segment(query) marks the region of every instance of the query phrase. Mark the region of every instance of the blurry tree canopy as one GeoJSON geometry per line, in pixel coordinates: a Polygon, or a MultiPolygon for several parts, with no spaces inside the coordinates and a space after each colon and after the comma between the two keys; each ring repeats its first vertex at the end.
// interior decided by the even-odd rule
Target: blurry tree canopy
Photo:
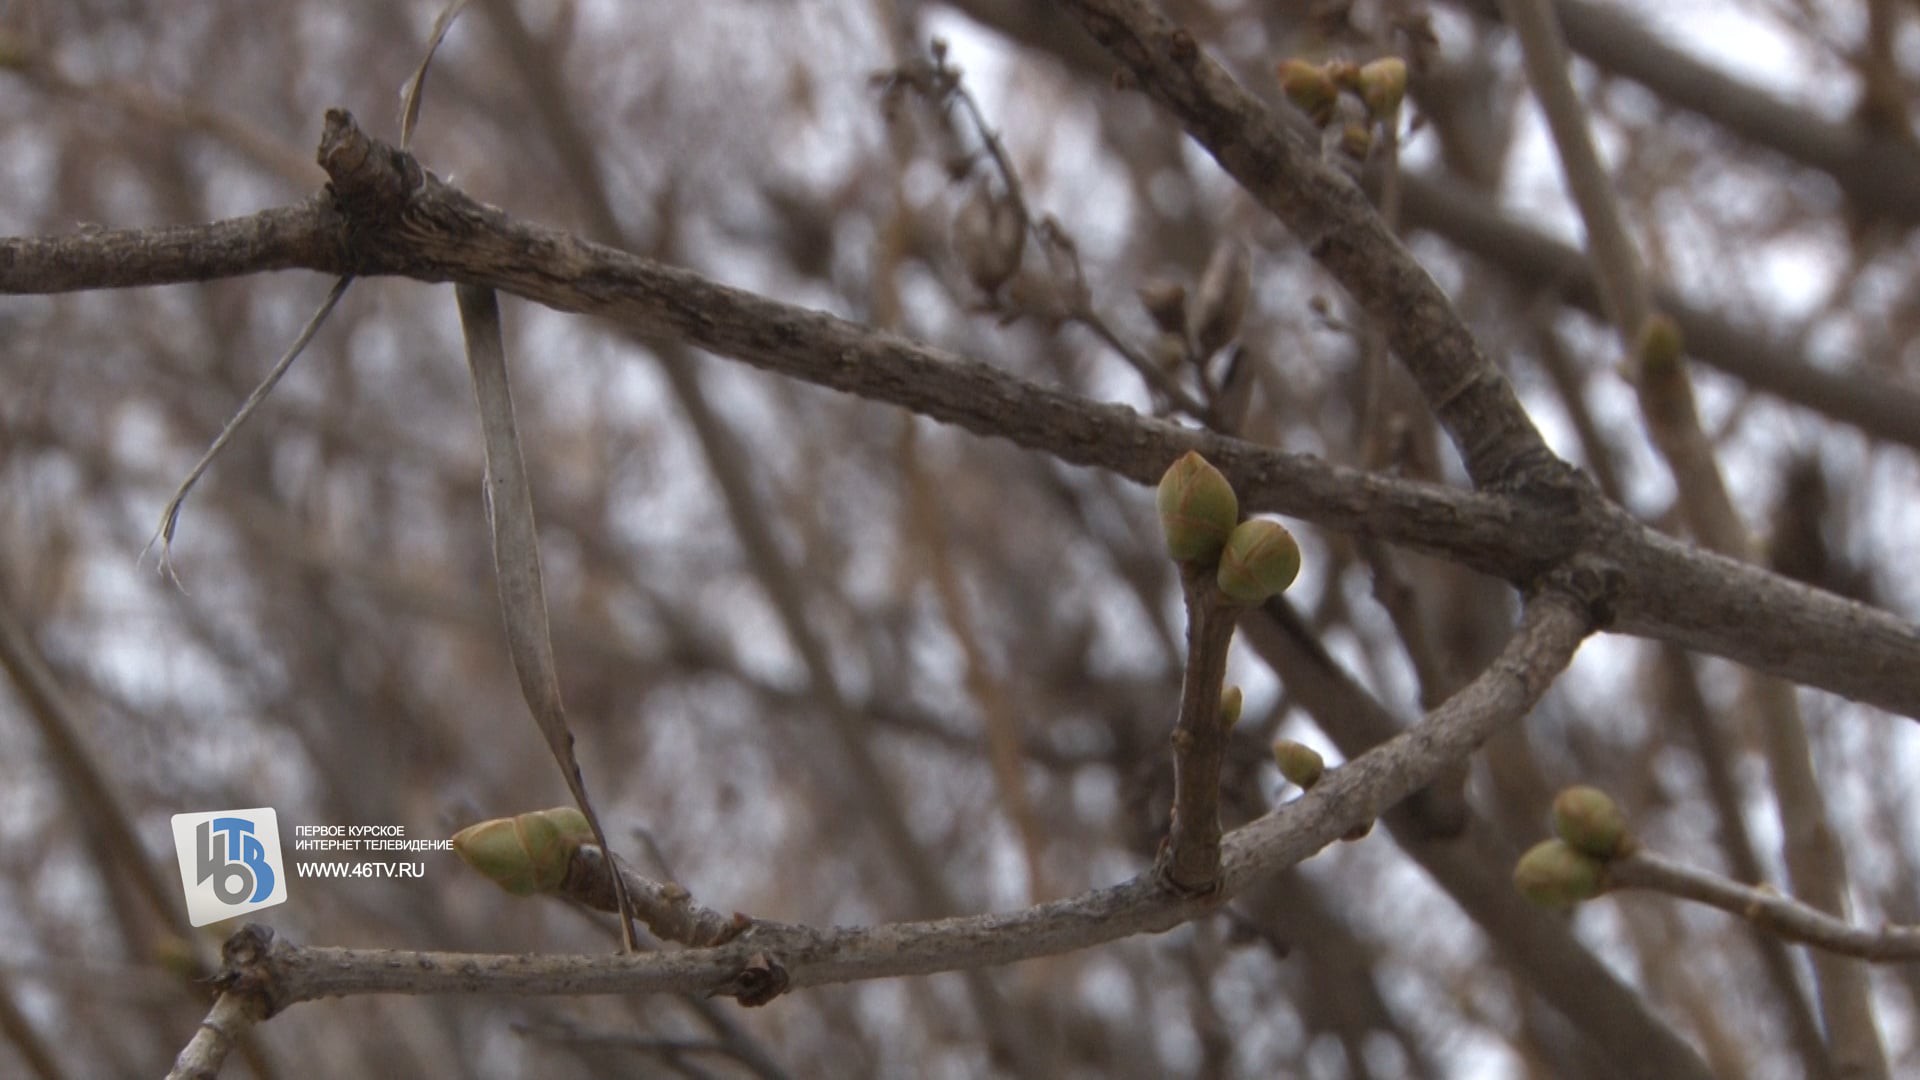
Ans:
{"type": "Polygon", "coordinates": [[[475,0],[440,47],[409,139],[393,119],[439,5],[0,0],[0,735],[0,1075],[221,1075],[1886,1078],[1920,1069],[1919,589],[1899,566],[1920,526],[1919,11],[1901,0],[1709,0],[1686,6],[1589,0],[1128,0],[651,4],[475,0]],[[512,896],[443,851],[420,852],[421,878],[289,879],[289,902],[237,923],[189,928],[177,883],[172,814],[271,805],[285,824],[398,826],[420,839],[569,803],[557,691],[587,787],[648,933],[623,956],[606,855],[563,822],[565,880],[512,896]],[[1224,601],[1211,566],[1170,560],[1151,487],[1190,450],[1220,469],[1245,514],[1284,518],[1303,549],[1298,581],[1263,604],[1224,601]],[[142,558],[167,499],[341,281],[345,294],[185,501],[174,533],[142,558]],[[545,574],[538,620],[511,554],[515,526],[545,574]],[[488,348],[509,366],[519,439],[500,441],[505,382],[487,383],[488,348]],[[523,454],[531,515],[500,492],[523,454]]]}

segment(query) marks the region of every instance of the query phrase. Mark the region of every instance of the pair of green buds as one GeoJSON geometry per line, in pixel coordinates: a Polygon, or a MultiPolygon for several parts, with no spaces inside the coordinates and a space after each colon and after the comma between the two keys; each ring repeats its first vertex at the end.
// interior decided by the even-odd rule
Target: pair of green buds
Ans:
{"type": "Polygon", "coordinates": [[[1254,606],[1287,589],[1300,569],[1300,549],[1291,534],[1276,522],[1264,519],[1241,520],[1237,496],[1227,478],[1196,452],[1188,451],[1164,473],[1157,492],[1158,511],[1170,555],[1179,562],[1203,568],[1217,565],[1215,580],[1221,594],[1234,603],[1254,606]]]}
{"type": "Polygon", "coordinates": [[[1514,874],[1515,886],[1530,902],[1549,907],[1565,906],[1596,897],[1606,888],[1606,863],[1630,853],[1636,845],[1629,832],[1624,814],[1610,797],[1596,788],[1583,785],[1562,790],[1553,803],[1552,820],[1556,838],[1534,845],[1517,862],[1514,874]]]}
{"type": "Polygon", "coordinates": [[[1361,65],[1346,61],[1333,61],[1317,64],[1294,58],[1283,60],[1275,69],[1284,92],[1290,101],[1324,129],[1333,119],[1339,96],[1343,91],[1358,96],[1365,105],[1371,120],[1390,122],[1401,107],[1407,87],[1409,70],[1401,58],[1389,56],[1361,65]]]}

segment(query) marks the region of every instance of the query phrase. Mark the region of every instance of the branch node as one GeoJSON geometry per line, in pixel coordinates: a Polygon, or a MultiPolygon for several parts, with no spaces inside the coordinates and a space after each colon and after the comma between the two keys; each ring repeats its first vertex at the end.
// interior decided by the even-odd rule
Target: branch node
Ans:
{"type": "Polygon", "coordinates": [[[778,957],[764,951],[752,954],[741,969],[726,983],[709,993],[708,997],[731,996],[745,1007],[758,1007],[769,1003],[787,990],[790,983],[790,976],[778,957]]]}
{"type": "Polygon", "coordinates": [[[276,948],[276,938],[273,929],[263,924],[249,923],[231,936],[222,946],[223,969],[211,981],[223,993],[247,999],[260,1019],[270,1018],[283,1007],[283,997],[271,958],[276,948]]]}

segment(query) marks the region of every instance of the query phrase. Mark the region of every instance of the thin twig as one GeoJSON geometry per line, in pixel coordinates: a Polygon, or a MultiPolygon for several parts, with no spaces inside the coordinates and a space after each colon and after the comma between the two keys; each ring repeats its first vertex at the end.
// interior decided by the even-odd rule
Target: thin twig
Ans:
{"type": "Polygon", "coordinates": [[[1200,46],[1192,33],[1143,0],[1062,0],[1061,6],[1122,64],[1143,92],[1166,108],[1247,192],[1297,236],[1305,249],[1374,317],[1457,448],[1477,487],[1526,487],[1563,469],[1518,401],[1512,385],[1484,353],[1446,295],[1391,232],[1357,186],[1340,169],[1322,160],[1318,147],[1283,122],[1200,46]]]}
{"type": "Polygon", "coordinates": [[[227,1057],[240,1043],[250,1027],[265,1015],[258,997],[247,993],[227,992],[220,995],[186,1047],[180,1052],[167,1076],[167,1080],[216,1080],[227,1057]]]}
{"type": "Polygon", "coordinates": [[[619,891],[623,887],[636,916],[658,939],[692,947],[705,947],[727,943],[752,924],[745,915],[730,915],[696,904],[687,889],[677,883],[652,879],[640,874],[616,856],[612,863],[620,868],[618,876],[608,872],[608,861],[602,848],[584,844],[575,849],[557,894],[595,910],[619,913],[619,891]]]}
{"type": "MultiPolygon", "coordinates": [[[[1499,0],[1502,11],[1519,38],[1530,83],[1547,118],[1569,188],[1582,215],[1603,304],[1635,366],[1634,385],[1654,443],[1667,462],[1680,495],[1677,503],[1695,537],[1706,547],[1742,561],[1754,561],[1755,545],[1730,497],[1710,440],[1702,430],[1690,380],[1679,355],[1657,363],[1642,355],[1641,340],[1653,316],[1649,287],[1641,260],[1625,230],[1611,184],[1594,147],[1585,111],[1571,83],[1566,46],[1549,0],[1499,0]]],[[[1792,686],[1780,680],[1749,674],[1745,686],[1778,798],[1790,878],[1816,905],[1838,915],[1846,910],[1848,884],[1844,857],[1832,834],[1824,798],[1812,768],[1805,727],[1792,686]]],[[[1828,956],[1815,955],[1813,964],[1821,1009],[1837,1066],[1871,1078],[1888,1075],[1885,1054],[1872,1018],[1873,1004],[1864,971],[1828,956]]]]}
{"type": "Polygon", "coordinates": [[[788,988],[980,968],[1068,952],[1142,933],[1159,932],[1209,913],[1262,877],[1311,857],[1361,822],[1372,820],[1529,711],[1566,666],[1593,626],[1592,606],[1604,600],[1590,575],[1560,575],[1529,602],[1516,633],[1493,664],[1417,726],[1335,770],[1306,794],[1225,837],[1217,891],[1201,898],[1168,889],[1155,869],[1117,885],[1012,912],[855,928],[819,929],[758,921],[720,947],[616,955],[483,955],[297,946],[254,924],[228,941],[223,986],[251,988],[268,1013],[317,998],[369,993],[570,995],[608,993],[716,993],[761,1003],[788,988]],[[747,999],[743,985],[769,992],[747,999]]]}
{"type": "Polygon", "coordinates": [[[1165,396],[1168,404],[1196,419],[1205,420],[1211,415],[1207,405],[1193,397],[1168,372],[1123,339],[1093,305],[1085,290],[1085,276],[1079,261],[1078,248],[1053,216],[1035,217],[1025,194],[1023,183],[998,134],[988,122],[981,106],[966,87],[959,72],[946,64],[939,50],[932,61],[920,61],[895,76],[941,106],[948,97],[960,104],[992,162],[1021,225],[1042,245],[1066,258],[1075,281],[1068,293],[1076,299],[1067,310],[1067,318],[1084,326],[1109,347],[1154,390],[1165,396]]]}
{"type": "Polygon", "coordinates": [[[1151,485],[1186,450],[1197,450],[1228,475],[1248,512],[1279,512],[1343,532],[1369,534],[1521,584],[1583,546],[1617,564],[1622,572],[1613,629],[1716,654],[1778,676],[1911,716],[1920,714],[1920,629],[1894,616],[1677,543],[1609,511],[1572,513],[1581,496],[1551,506],[1360,473],[1313,458],[1187,429],[1016,376],[990,364],[736,289],[483,206],[434,178],[414,178],[405,156],[383,155],[345,112],[334,112],[325,138],[334,189],[349,191],[367,211],[351,252],[338,242],[342,212],[317,200],[230,221],[156,231],[116,230],[54,238],[0,238],[0,292],[40,293],[196,280],[290,267],[480,283],[562,310],[605,317],[638,335],[694,345],[779,374],[909,409],[933,419],[1151,485]],[[408,228],[398,229],[385,217],[403,189],[408,228]]]}
{"type": "Polygon", "coordinates": [[[1887,925],[1874,929],[1853,925],[1767,886],[1749,886],[1642,849],[1606,865],[1606,882],[1609,888],[1655,891],[1705,904],[1747,920],[1783,938],[1832,953],[1876,963],[1912,962],[1920,959],[1920,927],[1887,925]]]}
{"type": "Polygon", "coordinates": [[[1169,833],[1159,861],[1158,872],[1171,887],[1186,895],[1204,895],[1215,891],[1220,884],[1221,859],[1220,782],[1227,740],[1220,709],[1228,652],[1240,608],[1227,602],[1216,586],[1211,568],[1184,563],[1181,574],[1188,624],[1188,649],[1179,714],[1171,740],[1174,771],[1174,800],[1169,833]]]}

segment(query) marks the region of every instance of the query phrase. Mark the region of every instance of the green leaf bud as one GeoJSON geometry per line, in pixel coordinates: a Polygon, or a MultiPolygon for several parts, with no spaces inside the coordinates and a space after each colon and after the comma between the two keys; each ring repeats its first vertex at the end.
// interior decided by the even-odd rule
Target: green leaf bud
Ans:
{"type": "Polygon", "coordinates": [[[1407,66],[1401,58],[1391,56],[1378,59],[1362,66],[1358,74],[1359,93],[1373,119],[1388,123],[1397,112],[1404,98],[1408,77],[1407,66]]]}
{"type": "Polygon", "coordinates": [[[1564,907],[1598,896],[1604,887],[1604,866],[1601,861],[1578,850],[1561,840],[1546,840],[1528,850],[1515,865],[1514,882],[1521,894],[1531,902],[1544,907],[1564,907]]]}
{"type": "Polygon", "coordinates": [[[1265,519],[1253,519],[1242,523],[1233,529],[1222,552],[1216,579],[1221,592],[1236,604],[1256,605],[1285,590],[1295,579],[1300,567],[1300,551],[1292,535],[1279,523],[1265,519]]]}
{"type": "Polygon", "coordinates": [[[1225,687],[1221,697],[1219,712],[1222,730],[1231,731],[1241,717],[1244,700],[1243,692],[1238,685],[1225,687]]]}
{"type": "Polygon", "coordinates": [[[1217,558],[1239,519],[1238,501],[1231,485],[1221,473],[1196,452],[1189,451],[1174,463],[1163,476],[1157,491],[1157,505],[1169,553],[1176,560],[1209,563],[1217,558]]]}
{"type": "Polygon", "coordinates": [[[1317,126],[1323,127],[1331,120],[1338,98],[1338,86],[1325,68],[1297,59],[1288,59],[1279,65],[1277,72],[1283,91],[1290,102],[1312,119],[1317,126]]]}
{"type": "Polygon", "coordinates": [[[1553,827],[1557,836],[1575,849],[1600,860],[1612,859],[1620,855],[1627,838],[1627,827],[1624,815],[1611,797],[1594,787],[1581,785],[1565,789],[1555,798],[1552,811],[1553,827]]]}
{"type": "Polygon", "coordinates": [[[471,866],[510,893],[522,896],[554,891],[564,882],[569,862],[580,843],[592,843],[592,832],[580,810],[570,806],[480,822],[459,831],[452,839],[454,850],[471,866]]]}
{"type": "Polygon", "coordinates": [[[1281,773],[1288,781],[1304,789],[1311,789],[1323,777],[1325,770],[1324,758],[1314,749],[1296,741],[1283,739],[1275,742],[1273,746],[1274,757],[1281,773]]]}

